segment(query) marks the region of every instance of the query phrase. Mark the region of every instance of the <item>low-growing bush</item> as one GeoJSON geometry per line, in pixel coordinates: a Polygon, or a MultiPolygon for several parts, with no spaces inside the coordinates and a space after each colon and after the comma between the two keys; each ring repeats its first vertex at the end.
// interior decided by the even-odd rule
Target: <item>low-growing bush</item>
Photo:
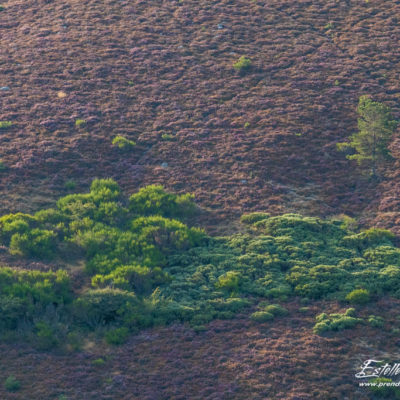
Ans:
{"type": "Polygon", "coordinates": [[[117,147],[121,150],[129,150],[133,149],[136,145],[137,144],[133,141],[126,138],[122,136],[118,135],[112,140],[112,145],[117,147]]]}
{"type": "Polygon", "coordinates": [[[384,326],[384,322],[383,318],[378,316],[372,315],[370,315],[367,320],[370,325],[374,327],[380,327],[384,326]]]}
{"type": "Polygon", "coordinates": [[[36,228],[22,234],[16,233],[11,237],[10,246],[10,254],[19,255],[27,257],[51,258],[55,255],[56,249],[56,239],[57,235],[52,231],[36,228]]]}
{"type": "Polygon", "coordinates": [[[266,322],[274,319],[274,315],[266,311],[258,311],[251,314],[250,317],[253,321],[260,322],[266,322]]]}
{"type": "Polygon", "coordinates": [[[313,329],[314,333],[321,334],[330,331],[338,331],[351,328],[358,324],[362,323],[364,321],[360,318],[355,318],[355,310],[352,308],[348,308],[343,314],[339,313],[330,314],[328,315],[324,313],[318,315],[316,318],[317,323],[315,325],[313,329]]]}
{"type": "Polygon", "coordinates": [[[183,218],[193,215],[195,211],[194,196],[191,194],[176,195],[168,192],[160,185],[151,185],[141,189],[130,197],[129,202],[131,211],[136,214],[145,216],[156,215],[162,216],[168,218],[183,218]]]}
{"type": "Polygon", "coordinates": [[[235,69],[241,72],[251,69],[252,63],[251,59],[245,56],[241,56],[233,65],[234,69],[235,69]]]}
{"type": "Polygon", "coordinates": [[[240,219],[241,222],[245,224],[251,225],[255,223],[269,218],[270,216],[270,214],[261,212],[256,212],[248,214],[243,214],[240,219]]]}
{"type": "Polygon", "coordinates": [[[105,335],[105,339],[108,344],[116,345],[120,345],[126,342],[127,338],[128,338],[129,332],[128,328],[124,327],[120,327],[122,328],[117,328],[109,330],[105,335]]]}
{"type": "Polygon", "coordinates": [[[229,292],[236,293],[239,289],[240,284],[241,280],[240,277],[240,273],[236,271],[229,271],[219,277],[216,284],[216,287],[220,289],[226,290],[229,292]]]}
{"type": "Polygon", "coordinates": [[[5,129],[9,128],[14,124],[10,121],[0,121],[0,129],[5,129]]]}
{"type": "Polygon", "coordinates": [[[347,294],[346,299],[349,302],[355,304],[365,304],[369,302],[370,300],[370,294],[368,290],[362,289],[356,289],[351,292],[347,294]]]}
{"type": "Polygon", "coordinates": [[[6,390],[10,392],[14,392],[19,390],[21,387],[21,385],[19,381],[12,375],[10,375],[5,381],[4,385],[6,390]]]}

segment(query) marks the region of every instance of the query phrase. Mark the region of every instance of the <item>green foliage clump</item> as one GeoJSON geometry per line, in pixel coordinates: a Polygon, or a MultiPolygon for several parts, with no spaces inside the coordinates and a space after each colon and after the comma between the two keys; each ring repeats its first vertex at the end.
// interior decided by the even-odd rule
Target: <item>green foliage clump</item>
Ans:
{"type": "Polygon", "coordinates": [[[250,316],[251,319],[256,322],[266,322],[274,319],[274,315],[266,311],[257,311],[253,313],[250,316]]]}
{"type": "Polygon", "coordinates": [[[52,231],[36,228],[22,234],[16,233],[11,237],[10,246],[9,246],[11,254],[29,257],[47,258],[51,258],[54,256],[56,240],[56,234],[52,231]]]}
{"type": "Polygon", "coordinates": [[[10,375],[5,381],[4,385],[6,390],[10,392],[14,392],[18,391],[21,387],[21,385],[19,381],[12,375],[10,375]]]}
{"type": "Polygon", "coordinates": [[[92,328],[99,326],[111,324],[121,324],[137,317],[140,319],[141,309],[141,302],[133,292],[118,289],[108,288],[101,289],[89,290],[75,300],[74,305],[75,314],[79,321],[92,328]]]}
{"type": "Polygon", "coordinates": [[[4,267],[0,267],[0,328],[7,329],[15,329],[19,321],[26,319],[31,320],[37,315],[44,311],[46,307],[50,305],[61,306],[70,303],[72,295],[70,284],[70,280],[66,271],[60,270],[56,272],[47,272],[20,270],[4,267]]]}
{"type": "Polygon", "coordinates": [[[194,196],[188,193],[182,195],[178,195],[167,192],[161,185],[151,185],[141,189],[130,197],[129,202],[130,210],[137,215],[148,216],[153,215],[157,215],[169,218],[182,218],[190,216],[195,212],[194,196]]]}
{"type": "Polygon", "coordinates": [[[241,56],[233,65],[234,69],[235,69],[241,72],[244,71],[251,69],[252,63],[251,59],[245,56],[241,56]]]}
{"type": "Polygon", "coordinates": [[[11,121],[0,121],[0,129],[5,129],[9,128],[14,125],[13,124],[11,121]]]}
{"type": "Polygon", "coordinates": [[[247,214],[243,214],[240,219],[241,222],[245,224],[251,225],[255,224],[255,223],[269,218],[270,216],[270,214],[261,212],[252,212],[254,213],[247,214]]]}
{"type": "Polygon", "coordinates": [[[125,150],[125,151],[133,149],[136,145],[136,142],[135,142],[124,137],[120,135],[117,135],[112,141],[112,145],[117,147],[121,150],[125,150]]]}
{"type": "Polygon", "coordinates": [[[288,314],[288,310],[282,306],[278,304],[270,304],[263,302],[262,302],[257,306],[260,310],[253,313],[250,316],[251,319],[257,322],[265,322],[273,319],[278,316],[284,316],[288,314]]]}
{"type": "Polygon", "coordinates": [[[368,290],[362,289],[356,289],[347,294],[346,299],[349,302],[355,304],[365,304],[369,302],[370,300],[370,294],[368,290]]]}
{"type": "Polygon", "coordinates": [[[105,336],[105,339],[108,344],[116,345],[120,345],[126,342],[127,338],[128,338],[129,332],[128,328],[124,327],[120,327],[122,328],[115,328],[108,331],[105,336]]]}
{"type": "Polygon", "coordinates": [[[351,328],[358,324],[362,323],[364,321],[360,318],[355,318],[355,310],[352,308],[348,308],[343,314],[339,313],[329,314],[323,313],[317,316],[316,319],[317,323],[315,325],[313,329],[314,333],[319,334],[324,333],[328,331],[338,331],[351,328]]]}
{"type": "Polygon", "coordinates": [[[368,318],[368,322],[371,326],[376,327],[382,327],[384,325],[384,321],[382,317],[373,315],[370,315],[368,318]]]}
{"type": "Polygon", "coordinates": [[[43,321],[40,321],[35,324],[37,338],[39,347],[44,350],[50,349],[56,346],[59,342],[59,341],[55,333],[53,328],[47,323],[43,321]]]}
{"type": "Polygon", "coordinates": [[[75,122],[75,126],[78,127],[85,125],[86,125],[87,121],[84,119],[77,119],[75,122]]]}
{"type": "Polygon", "coordinates": [[[227,272],[219,277],[216,283],[216,287],[220,289],[226,290],[230,292],[237,292],[239,288],[240,282],[240,273],[237,271],[227,271],[227,272]]]}

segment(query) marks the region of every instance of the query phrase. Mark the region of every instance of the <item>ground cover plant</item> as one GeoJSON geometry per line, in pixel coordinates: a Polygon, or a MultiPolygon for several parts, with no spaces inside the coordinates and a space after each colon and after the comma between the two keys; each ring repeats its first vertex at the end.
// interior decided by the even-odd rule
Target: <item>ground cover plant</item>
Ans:
{"type": "MultiPolygon", "coordinates": [[[[350,231],[346,219],[328,220],[292,214],[274,216],[264,213],[255,213],[242,216],[242,232],[224,237],[211,237],[200,228],[188,226],[188,222],[197,209],[191,194],[178,195],[165,191],[161,186],[153,185],[141,189],[128,198],[124,196],[116,182],[110,179],[97,179],[92,182],[89,193],[71,194],[60,198],[55,209],[44,209],[32,215],[22,213],[8,214],[0,217],[0,241],[17,258],[51,261],[56,264],[62,260],[68,261],[65,267],[56,271],[39,271],[1,266],[0,322],[4,337],[10,337],[14,331],[23,332],[44,349],[68,340],[74,341],[79,332],[97,332],[110,344],[122,344],[131,333],[147,327],[185,321],[197,330],[214,319],[228,319],[243,311],[256,322],[267,322],[286,315],[287,311],[281,303],[297,295],[305,300],[325,299],[361,305],[384,294],[400,297],[400,249],[395,246],[395,237],[391,232],[375,228],[359,232],[350,231]],[[76,266],[84,260],[83,271],[76,266]]],[[[348,312],[343,315],[335,314],[318,320],[316,333],[341,327],[344,319],[352,326],[359,321],[348,312]]],[[[370,324],[375,325],[379,319],[374,317],[370,324]]]]}

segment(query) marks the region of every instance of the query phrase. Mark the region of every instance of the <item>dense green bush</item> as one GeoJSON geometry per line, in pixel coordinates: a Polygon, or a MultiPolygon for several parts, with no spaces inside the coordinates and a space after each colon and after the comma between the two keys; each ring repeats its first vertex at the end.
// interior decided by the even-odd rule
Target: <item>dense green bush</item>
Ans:
{"type": "Polygon", "coordinates": [[[108,331],[105,336],[106,342],[109,344],[115,345],[119,345],[125,343],[127,339],[129,334],[129,330],[125,327],[120,327],[122,328],[115,328],[108,331]]]}
{"type": "Polygon", "coordinates": [[[52,258],[56,251],[56,241],[57,235],[52,231],[36,228],[22,234],[16,233],[11,237],[10,246],[10,253],[16,255],[21,255],[27,257],[52,258]]]}
{"type": "Polygon", "coordinates": [[[346,300],[351,303],[356,304],[365,304],[369,302],[370,300],[370,295],[368,291],[364,289],[355,289],[346,296],[346,300]]]}
{"type": "Polygon", "coordinates": [[[252,62],[251,59],[245,56],[241,56],[233,65],[234,68],[240,72],[248,70],[252,66],[252,62]]]}
{"type": "Polygon", "coordinates": [[[19,390],[21,387],[21,385],[19,381],[12,375],[10,375],[6,380],[4,384],[6,390],[10,392],[14,392],[19,390]]]}
{"type": "Polygon", "coordinates": [[[136,145],[137,144],[133,141],[126,138],[122,136],[118,135],[112,140],[112,145],[117,147],[122,150],[129,150],[135,147],[136,145]]]}
{"type": "Polygon", "coordinates": [[[251,319],[257,322],[266,322],[274,319],[274,315],[266,311],[257,311],[253,313],[250,316],[251,319]]]}
{"type": "Polygon", "coordinates": [[[129,200],[130,210],[137,215],[148,216],[153,215],[157,215],[169,218],[182,218],[192,215],[195,211],[194,196],[191,194],[176,195],[165,191],[161,185],[151,185],[144,188],[142,188],[136,193],[131,196],[129,200]]]}
{"type": "Polygon", "coordinates": [[[315,325],[313,329],[314,333],[319,334],[329,331],[338,331],[354,327],[354,326],[363,322],[362,318],[355,318],[355,310],[352,308],[348,308],[343,314],[339,313],[330,314],[328,315],[324,313],[320,314],[316,318],[317,323],[315,325]]]}

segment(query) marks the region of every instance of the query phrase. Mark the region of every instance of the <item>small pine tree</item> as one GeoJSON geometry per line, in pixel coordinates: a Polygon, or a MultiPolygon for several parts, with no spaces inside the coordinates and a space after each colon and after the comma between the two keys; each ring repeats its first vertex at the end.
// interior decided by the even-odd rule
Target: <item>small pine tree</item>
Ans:
{"type": "Polygon", "coordinates": [[[380,102],[375,102],[367,96],[361,96],[359,100],[357,111],[359,115],[358,122],[358,126],[359,132],[350,136],[350,142],[338,143],[337,146],[339,150],[353,149],[356,154],[346,155],[349,160],[356,160],[359,165],[365,165],[370,168],[372,176],[376,176],[378,166],[384,161],[391,158],[388,148],[388,144],[397,126],[397,122],[391,114],[390,108],[380,102]]]}

